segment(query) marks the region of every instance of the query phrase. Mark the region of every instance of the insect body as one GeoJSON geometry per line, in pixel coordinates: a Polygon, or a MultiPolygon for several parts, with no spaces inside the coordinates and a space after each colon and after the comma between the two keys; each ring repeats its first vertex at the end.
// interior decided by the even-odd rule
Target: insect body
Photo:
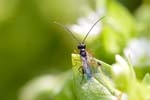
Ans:
{"type": "Polygon", "coordinates": [[[80,44],[79,43],[78,48],[80,51],[80,55],[82,62],[82,71],[83,75],[86,74],[88,79],[90,79],[92,76],[92,72],[90,68],[90,64],[89,66],[87,59],[87,54],[86,49],[85,51],[86,45],[84,44],[80,44]]]}
{"type": "Polygon", "coordinates": [[[82,74],[83,76],[86,75],[87,79],[91,79],[92,75],[92,72],[90,64],[88,62],[88,58],[87,54],[86,49],[85,41],[87,37],[95,25],[103,18],[105,17],[103,17],[101,18],[95,22],[86,35],[82,41],[81,43],[78,39],[79,38],[76,38],[72,32],[65,26],[59,23],[55,22],[57,24],[61,26],[67,30],[67,31],[71,33],[72,37],[77,41],[79,42],[77,43],[79,43],[77,48],[80,50],[80,54],[79,52],[82,63],[82,74]]]}

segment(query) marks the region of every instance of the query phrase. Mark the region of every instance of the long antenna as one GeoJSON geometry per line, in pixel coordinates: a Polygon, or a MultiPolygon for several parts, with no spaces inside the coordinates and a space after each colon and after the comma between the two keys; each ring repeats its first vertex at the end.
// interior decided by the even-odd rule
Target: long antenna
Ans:
{"type": "Polygon", "coordinates": [[[60,23],[56,22],[53,22],[56,24],[62,27],[67,31],[70,33],[71,33],[72,37],[80,44],[80,40],[70,31],[68,27],[60,23]]]}
{"type": "Polygon", "coordinates": [[[104,18],[106,16],[103,16],[103,17],[97,20],[92,26],[82,41],[82,43],[84,43],[87,37],[96,24],[104,18]]]}

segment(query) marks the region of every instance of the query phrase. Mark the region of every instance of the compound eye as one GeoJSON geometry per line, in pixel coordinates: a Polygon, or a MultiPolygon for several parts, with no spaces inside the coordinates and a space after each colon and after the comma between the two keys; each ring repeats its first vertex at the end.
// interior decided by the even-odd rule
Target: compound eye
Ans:
{"type": "Polygon", "coordinates": [[[78,49],[81,49],[83,47],[80,45],[78,45],[78,49]]]}

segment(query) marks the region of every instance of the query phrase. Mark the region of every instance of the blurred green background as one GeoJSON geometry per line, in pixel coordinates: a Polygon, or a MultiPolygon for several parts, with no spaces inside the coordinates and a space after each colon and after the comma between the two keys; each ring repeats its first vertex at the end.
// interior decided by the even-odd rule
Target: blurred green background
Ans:
{"type": "MultiPolygon", "coordinates": [[[[90,8],[94,10],[97,1],[103,1],[107,2],[106,8],[109,8],[109,1],[111,4],[112,0],[0,0],[0,100],[22,100],[18,99],[21,89],[23,86],[34,78],[49,74],[57,75],[67,70],[71,69],[71,54],[76,47],[76,41],[74,41],[70,34],[65,31],[61,28],[53,23],[55,21],[60,22],[66,24],[71,24],[76,23],[78,17],[82,15],[81,9],[83,6],[87,6],[87,9],[90,8]]],[[[125,8],[127,15],[130,14],[135,21],[136,25],[134,31],[134,35],[128,36],[131,37],[124,41],[124,44],[121,44],[122,48],[118,53],[123,54],[123,49],[125,48],[126,44],[131,38],[136,37],[140,37],[148,35],[149,37],[149,33],[140,35],[141,30],[136,29],[140,23],[142,27],[145,23],[141,18],[145,19],[144,14],[148,14],[149,8],[144,6],[144,4],[150,4],[148,0],[143,1],[139,0],[118,0],[119,5],[125,8]]],[[[98,52],[95,48],[93,51],[98,58],[101,59],[110,64],[114,62],[114,54],[108,53],[104,49],[98,53],[94,52],[98,52]],[[102,55],[103,51],[105,53],[102,55]]],[[[117,11],[112,11],[107,15],[112,14],[117,15],[117,11]]],[[[92,44],[90,44],[89,48],[92,48],[92,44]]],[[[140,74],[139,79],[143,76],[140,74]]],[[[137,70],[141,70],[141,68],[137,68],[137,70]]],[[[111,31],[109,29],[106,33],[111,31]]],[[[46,98],[42,100],[47,100],[46,98]]],[[[143,70],[141,73],[144,73],[143,70]]],[[[107,41],[107,39],[103,38],[107,41]]]]}

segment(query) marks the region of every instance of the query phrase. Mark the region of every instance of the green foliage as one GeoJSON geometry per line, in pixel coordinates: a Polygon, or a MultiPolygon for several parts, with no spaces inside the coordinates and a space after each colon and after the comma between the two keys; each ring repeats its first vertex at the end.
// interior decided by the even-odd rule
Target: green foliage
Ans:
{"type": "Polygon", "coordinates": [[[99,23],[102,23],[102,32],[96,37],[98,38],[93,39],[89,47],[93,49],[93,51],[96,55],[96,57],[102,59],[100,60],[106,61],[111,64],[114,62],[114,58],[115,54],[118,54],[123,52],[123,50],[127,44],[129,40],[135,36],[136,34],[136,25],[135,21],[133,17],[126,8],[125,8],[118,3],[114,1],[112,1],[107,3],[105,11],[106,11],[105,14],[106,17],[99,23]]]}
{"type": "Polygon", "coordinates": [[[150,85],[150,74],[148,73],[144,76],[143,81],[143,83],[147,85],[150,85]]]}
{"type": "MultiPolygon", "coordinates": [[[[129,41],[135,38],[140,40],[137,36],[146,40],[149,41],[150,14],[149,13],[150,9],[149,0],[143,0],[143,4],[137,9],[134,16],[129,12],[129,8],[134,8],[139,5],[139,0],[135,1],[127,0],[120,0],[123,2],[125,1],[124,5],[128,4],[135,6],[127,8],[123,6],[115,0],[0,0],[0,100],[50,100],[48,99],[56,100],[77,100],[77,96],[81,100],[89,99],[96,100],[102,98],[107,100],[124,98],[126,100],[127,95],[129,100],[149,100],[149,79],[150,68],[149,57],[149,48],[144,55],[139,55],[140,51],[144,51],[143,47],[149,47],[149,42],[142,44],[138,44],[139,52],[135,55],[136,59],[138,54],[140,60],[137,65],[132,67],[128,60],[122,59],[126,61],[126,66],[119,61],[114,59],[116,54],[122,55],[129,41]],[[71,26],[75,24],[82,28],[80,22],[82,18],[85,19],[84,29],[87,32],[89,28],[95,21],[104,16],[106,17],[98,24],[100,24],[97,29],[93,29],[93,31],[99,29],[99,31],[96,35],[90,34],[86,40],[87,48],[91,49],[94,54],[94,56],[100,60],[94,59],[102,64],[102,68],[92,67],[94,75],[91,81],[83,80],[81,85],[82,75],[77,69],[79,66],[73,64],[73,76],[71,70],[65,71],[72,68],[70,56],[76,45],[70,34],[65,31],[53,23],[55,21],[65,24],[69,24],[71,26]],[[116,69],[113,69],[117,63],[118,68],[123,70],[119,73],[115,73],[116,69]],[[74,83],[73,85],[72,78],[74,76],[74,83]]],[[[86,35],[84,34],[78,33],[79,37],[86,35]]],[[[78,59],[79,59],[79,55],[72,56],[78,59]]],[[[81,65],[81,62],[76,63],[81,65]]],[[[144,42],[138,41],[142,43],[144,42]]]]}
{"type": "Polygon", "coordinates": [[[97,66],[92,66],[92,64],[90,64],[90,67],[95,67],[91,69],[94,70],[92,74],[92,78],[88,80],[89,79],[84,78],[82,81],[82,73],[78,70],[82,64],[82,61],[80,60],[80,56],[76,54],[72,54],[73,71],[74,77],[75,92],[78,98],[78,100],[94,100],[92,99],[99,100],[134,100],[132,99],[141,100],[148,100],[150,99],[149,92],[149,80],[150,78],[148,73],[145,77],[144,76],[143,82],[140,82],[136,79],[134,70],[130,63],[126,60],[121,57],[122,56],[117,55],[116,58],[116,64],[111,66],[106,64],[103,62],[95,59],[97,62],[102,63],[101,67],[97,66]],[[108,70],[107,69],[103,69],[101,68],[105,67],[109,68],[109,74],[107,72],[107,75],[104,71],[108,70]],[[109,77],[112,75],[109,75],[111,72],[113,76],[114,77],[109,77]],[[127,97],[124,97],[125,94],[123,93],[126,93],[127,97]],[[140,91],[137,93],[135,92],[140,91]]]}
{"type": "MultiPolygon", "coordinates": [[[[110,88],[112,87],[112,85],[110,81],[104,74],[101,69],[97,66],[93,66],[94,68],[92,69],[93,75],[92,73],[93,77],[89,80],[84,77],[86,76],[82,77],[82,73],[78,70],[82,65],[81,63],[80,56],[75,54],[72,54],[73,71],[74,77],[75,92],[78,98],[78,100],[116,100],[115,94],[114,90],[115,92],[114,88],[110,88]]],[[[104,67],[103,64],[104,64],[106,65],[104,66],[110,67],[110,66],[105,64],[105,63],[102,64],[102,66],[99,66],[100,67],[104,67]]],[[[101,63],[101,61],[99,62],[101,63]]]]}
{"type": "Polygon", "coordinates": [[[76,100],[76,97],[73,91],[72,76],[72,71],[69,70],[69,71],[62,73],[58,75],[54,75],[50,74],[51,75],[45,75],[38,78],[36,78],[27,83],[21,90],[19,98],[19,100],[47,100],[51,99],[58,100],[62,100],[62,98],[66,100],[76,100]]]}

